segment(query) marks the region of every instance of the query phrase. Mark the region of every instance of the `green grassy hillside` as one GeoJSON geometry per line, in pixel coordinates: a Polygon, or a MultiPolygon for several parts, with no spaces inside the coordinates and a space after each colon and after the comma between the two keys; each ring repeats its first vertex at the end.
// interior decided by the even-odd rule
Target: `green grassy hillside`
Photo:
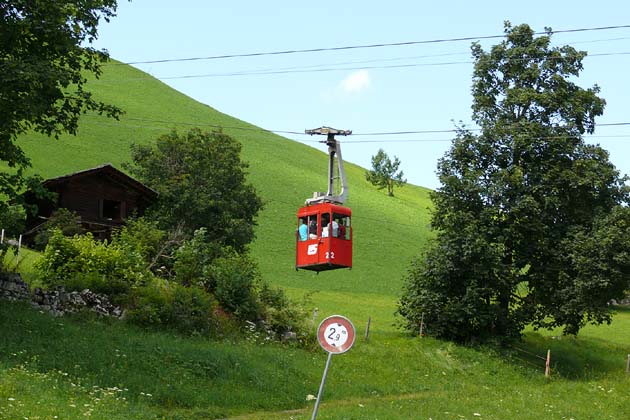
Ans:
{"type": "Polygon", "coordinates": [[[121,107],[126,113],[119,122],[94,115],[87,115],[82,118],[77,136],[63,136],[59,141],[35,134],[25,136],[19,142],[33,162],[32,172],[47,178],[66,174],[109,162],[120,168],[122,162],[129,161],[129,144],[146,144],[154,141],[156,137],[173,129],[183,131],[195,126],[208,129],[219,127],[239,140],[243,146],[243,159],[249,163],[249,179],[255,186],[266,204],[258,219],[257,239],[252,246],[253,255],[259,263],[265,278],[272,284],[279,285],[295,296],[314,291],[321,291],[313,297],[323,313],[335,312],[365,319],[369,316],[380,318],[382,325],[389,324],[405,267],[420,249],[428,236],[428,189],[410,185],[396,190],[396,198],[389,197],[382,191],[378,191],[364,179],[364,169],[346,162],[349,191],[348,206],[353,209],[354,239],[354,266],[352,270],[340,270],[318,274],[294,271],[296,211],[314,191],[320,191],[326,187],[327,155],[316,149],[262,130],[195,101],[132,67],[114,64],[107,65],[101,79],[93,82],[90,87],[98,98],[121,107]],[[347,305],[349,295],[354,305],[347,305]]]}

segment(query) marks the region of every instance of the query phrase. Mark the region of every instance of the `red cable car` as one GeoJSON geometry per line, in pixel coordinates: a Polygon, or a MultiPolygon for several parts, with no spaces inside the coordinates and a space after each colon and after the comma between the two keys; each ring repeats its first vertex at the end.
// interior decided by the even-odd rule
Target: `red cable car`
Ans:
{"type": "Polygon", "coordinates": [[[312,198],[306,200],[305,206],[298,210],[297,219],[298,227],[296,233],[296,269],[310,270],[315,272],[344,268],[352,268],[352,235],[351,210],[343,205],[347,197],[347,187],[340,146],[334,138],[334,134],[348,135],[352,132],[348,130],[337,130],[327,127],[311,130],[306,130],[306,134],[320,134],[327,135],[326,143],[329,151],[329,180],[327,193],[316,192],[312,198]],[[335,179],[339,179],[341,186],[341,192],[336,196],[333,191],[335,179]],[[338,177],[334,173],[334,164],[335,156],[337,156],[338,177]]]}

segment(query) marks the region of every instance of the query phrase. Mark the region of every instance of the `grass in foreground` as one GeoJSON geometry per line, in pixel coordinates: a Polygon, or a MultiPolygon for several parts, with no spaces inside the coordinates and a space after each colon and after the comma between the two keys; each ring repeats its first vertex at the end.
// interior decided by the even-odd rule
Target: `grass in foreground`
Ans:
{"type": "MultiPolygon", "coordinates": [[[[199,338],[185,339],[169,333],[147,333],[115,321],[97,320],[91,317],[54,318],[30,309],[27,305],[0,300],[0,418],[75,418],[118,419],[177,418],[310,419],[313,402],[307,402],[307,395],[316,395],[327,355],[319,349],[309,351],[274,345],[256,345],[249,340],[212,342],[199,338]]],[[[554,371],[551,379],[544,378],[544,363],[512,349],[468,348],[425,338],[408,337],[396,332],[376,331],[366,343],[360,334],[354,348],[345,355],[334,355],[318,419],[477,419],[529,419],[556,418],[625,419],[630,411],[630,380],[626,380],[624,371],[628,342],[607,341],[590,332],[577,339],[556,339],[540,334],[529,334],[520,347],[533,354],[544,353],[548,347],[552,348],[554,371]]],[[[630,326],[630,311],[620,311],[609,331],[614,333],[630,326]]]]}

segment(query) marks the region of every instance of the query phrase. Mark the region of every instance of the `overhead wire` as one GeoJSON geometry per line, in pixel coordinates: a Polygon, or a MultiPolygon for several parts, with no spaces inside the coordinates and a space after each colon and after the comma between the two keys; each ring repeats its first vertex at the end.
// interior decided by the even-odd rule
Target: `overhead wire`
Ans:
{"type": "MultiPolygon", "coordinates": [[[[418,56],[375,59],[326,64],[319,63],[312,65],[246,70],[218,73],[163,76],[150,76],[115,80],[119,82],[144,79],[153,77],[159,80],[180,80],[202,78],[276,75],[282,74],[324,72],[387,69],[453,65],[474,63],[470,61],[452,61],[428,63],[410,63],[390,65],[370,66],[338,67],[350,64],[361,64],[378,62],[395,61],[454,55],[461,55],[465,53],[443,53],[439,54],[427,54],[418,56]]],[[[423,41],[414,41],[386,44],[373,44],[369,45],[280,51],[265,53],[231,54],[219,56],[197,57],[178,59],[169,59],[125,62],[109,64],[139,64],[162,63],[222,58],[231,58],[243,56],[277,55],[292,52],[314,52],[341,49],[352,49],[376,46],[409,45],[428,43],[448,42],[460,40],[470,40],[484,37],[464,37],[423,41]]],[[[572,29],[553,31],[551,33],[566,33],[630,28],[630,25],[618,25],[601,27],[572,29]]],[[[587,57],[626,55],[630,55],[630,52],[617,52],[591,53],[587,57]]],[[[588,43],[629,39],[626,37],[611,38],[573,42],[575,43],[588,43]]],[[[505,37],[506,34],[489,36],[486,38],[505,37]]],[[[547,34],[541,31],[534,34],[547,34]]]]}
{"type": "MultiPolygon", "coordinates": [[[[445,63],[419,63],[384,66],[368,66],[347,68],[318,68],[325,65],[297,66],[276,70],[259,70],[252,72],[238,72],[221,74],[201,75],[188,75],[159,78],[164,79],[208,77],[226,75],[275,74],[281,73],[365,69],[415,67],[423,65],[435,65],[456,64],[465,62],[447,62],[445,63]]],[[[447,42],[475,39],[485,37],[465,37],[461,38],[440,39],[424,41],[413,41],[397,43],[324,48],[297,50],[292,52],[310,52],[343,49],[353,49],[383,46],[406,45],[447,42]]],[[[211,124],[199,123],[152,120],[148,122],[155,122],[163,124],[172,124],[210,127],[220,129],[229,129],[255,131],[272,132],[279,134],[304,135],[302,132],[286,130],[275,130],[250,127],[229,127],[211,124]]],[[[362,136],[405,135],[414,134],[447,133],[458,132],[454,129],[448,130],[419,130],[392,132],[370,133],[354,133],[353,137],[362,136]]],[[[630,25],[620,25],[591,28],[584,28],[553,31],[551,33],[566,33],[625,28],[630,28],[630,25]]],[[[402,57],[358,61],[354,63],[364,63],[384,61],[390,61],[413,58],[425,58],[435,56],[455,55],[459,53],[447,53],[408,57],[402,57]]],[[[229,58],[244,55],[238,54],[185,59],[152,60],[151,62],[189,61],[200,59],[229,58]]],[[[406,139],[393,141],[406,142],[451,141],[451,139],[406,139]]],[[[630,52],[593,53],[586,57],[630,54],[630,52]]],[[[278,51],[267,53],[257,53],[245,54],[245,56],[260,55],[274,55],[288,53],[292,51],[278,51]]],[[[595,42],[611,40],[619,40],[628,39],[625,37],[600,40],[591,40],[582,42],[595,42]]],[[[350,140],[345,143],[375,142],[366,140],[350,140]]],[[[497,38],[506,36],[506,34],[489,36],[484,38],[497,38]]],[[[618,125],[616,124],[598,124],[599,127],[609,125],[618,125]]],[[[351,62],[332,64],[333,65],[344,65],[351,62]]],[[[129,64],[138,64],[142,62],[130,62],[129,64]]],[[[538,32],[535,34],[544,34],[547,32],[538,32]]],[[[131,118],[131,120],[140,120],[131,118]]],[[[474,131],[478,129],[470,129],[474,131]]]]}
{"type": "MultiPolygon", "coordinates": [[[[159,76],[148,75],[140,77],[135,77],[109,80],[105,81],[100,79],[93,81],[96,83],[128,82],[132,81],[152,79],[165,80],[179,80],[209,78],[235,77],[248,76],[260,76],[290,74],[321,73],[344,71],[401,69],[423,67],[431,67],[455,65],[468,64],[474,64],[474,61],[467,60],[463,61],[453,61],[393,64],[389,65],[370,65],[347,67],[327,67],[323,64],[277,68],[246,70],[211,73],[197,74],[191,74],[167,76],[159,76]]],[[[588,54],[585,58],[630,55],[630,51],[618,51],[614,52],[608,52],[588,54]]],[[[406,58],[393,58],[391,59],[367,60],[364,62],[389,61],[404,59],[406,58]]],[[[509,61],[524,61],[529,60],[529,58],[513,58],[509,61]]],[[[342,63],[325,64],[331,66],[346,65],[342,63]]],[[[558,57],[555,59],[561,59],[564,57],[558,57]]]]}
{"type": "MultiPolygon", "coordinates": [[[[316,68],[276,70],[261,70],[215,73],[190,75],[170,76],[158,76],[154,78],[161,80],[191,79],[200,78],[229,77],[264,75],[292,74],[301,73],[316,73],[340,71],[374,70],[379,69],[398,69],[420,67],[445,66],[463,64],[474,64],[474,61],[452,61],[428,63],[412,63],[372,66],[340,67],[316,68]]],[[[614,52],[589,54],[584,58],[603,56],[630,55],[630,52],[614,52]]],[[[509,61],[524,61],[529,60],[529,58],[514,58],[509,61]]],[[[564,57],[559,57],[556,59],[561,59],[564,57]]]]}
{"type": "MultiPolygon", "coordinates": [[[[151,119],[132,117],[123,117],[123,119],[132,121],[154,123],[170,125],[179,125],[201,127],[207,127],[219,129],[238,130],[265,133],[288,134],[292,135],[311,136],[302,131],[286,130],[270,129],[255,127],[229,126],[202,122],[180,121],[157,119],[151,119]]],[[[428,134],[457,133],[458,129],[443,129],[439,130],[417,130],[395,131],[367,132],[363,133],[359,132],[353,132],[351,137],[364,136],[391,136],[415,134],[428,134]]],[[[596,127],[630,126],[630,122],[615,122],[611,123],[602,123],[596,124],[596,127]]],[[[373,142],[366,140],[344,140],[344,143],[373,142]]],[[[612,137],[614,136],[594,135],[588,135],[587,138],[596,137],[612,137]]],[[[88,114],[84,117],[92,117],[101,119],[103,117],[88,114]]],[[[467,131],[480,131],[480,128],[471,128],[467,131]]],[[[400,141],[407,141],[410,139],[404,139],[400,141]]],[[[452,139],[444,139],[444,141],[449,141],[452,139]]],[[[432,141],[440,140],[442,139],[433,139],[432,141]]],[[[313,142],[320,142],[318,139],[313,142]]]]}
{"type": "MultiPolygon", "coordinates": [[[[319,68],[333,66],[356,64],[360,64],[380,62],[387,62],[404,60],[429,58],[451,56],[456,56],[469,55],[471,51],[463,51],[461,52],[455,52],[406,56],[385,58],[381,58],[365,60],[356,60],[333,63],[315,64],[298,66],[284,67],[272,69],[261,69],[258,71],[290,70],[319,68]]],[[[609,38],[572,42],[571,45],[589,43],[606,42],[624,40],[630,39],[630,37],[618,37],[616,38],[609,38]]],[[[599,54],[588,54],[591,56],[599,54]]]]}
{"type": "MultiPolygon", "coordinates": [[[[265,56],[296,54],[363,49],[417,45],[480,40],[504,38],[506,34],[498,35],[472,36],[413,41],[409,41],[342,46],[334,47],[325,47],[302,49],[296,49],[272,51],[267,51],[247,53],[228,54],[209,56],[160,59],[139,61],[132,61],[121,63],[110,63],[115,65],[126,64],[132,65],[139,64],[153,64],[173,62],[179,62],[226,59],[265,56]]],[[[630,25],[612,25],[608,26],[570,29],[549,31],[553,34],[585,32],[630,28],[630,25]]],[[[544,35],[548,33],[547,31],[537,31],[533,35],[544,35]]]]}
{"type": "MultiPolygon", "coordinates": [[[[370,143],[384,143],[388,144],[395,143],[422,143],[445,142],[451,142],[454,138],[439,138],[417,139],[395,139],[361,140],[344,140],[342,144],[346,145],[370,143]]],[[[214,128],[242,130],[249,131],[255,131],[267,133],[277,133],[276,131],[266,130],[261,130],[249,129],[241,127],[229,127],[205,124],[201,123],[197,124],[192,123],[187,125],[199,127],[205,126],[214,128]]],[[[630,139],[630,132],[629,134],[609,135],[589,135],[584,137],[585,140],[594,139],[630,139]]],[[[128,128],[138,128],[156,130],[163,130],[167,127],[160,125],[125,124],[124,126],[128,128]]],[[[90,123],[94,125],[112,127],[120,126],[120,122],[106,121],[100,121],[96,123],[90,123]]],[[[293,138],[286,137],[290,140],[302,143],[324,143],[320,140],[313,140],[293,138]]],[[[549,136],[545,139],[562,138],[559,136],[549,136]]],[[[301,134],[303,133],[291,132],[293,134],[301,134]]],[[[452,130],[443,130],[447,132],[452,130]]],[[[180,126],[180,123],[175,124],[180,126]]]]}
{"type": "MultiPolygon", "coordinates": [[[[375,143],[387,144],[398,143],[429,143],[452,142],[454,138],[449,138],[399,139],[394,138],[390,139],[366,140],[349,140],[347,139],[342,142],[345,145],[375,143]]],[[[629,134],[607,135],[592,135],[584,136],[584,140],[597,139],[604,139],[608,140],[621,139],[630,139],[630,132],[629,134]]],[[[164,130],[166,126],[131,124],[124,124],[128,128],[139,128],[155,130],[164,130]]],[[[249,130],[245,128],[237,127],[223,127],[214,125],[192,124],[197,127],[204,126],[210,126],[214,128],[237,129],[242,129],[248,131],[255,131],[269,133],[276,133],[275,131],[267,130],[249,130]]],[[[324,142],[320,140],[315,140],[292,138],[286,138],[296,142],[305,143],[323,144],[324,142]]],[[[120,123],[109,121],[100,121],[97,123],[91,123],[95,125],[113,127],[120,126],[120,123]]],[[[537,139],[550,139],[563,138],[560,136],[549,136],[545,137],[537,137],[537,139]]],[[[292,134],[301,134],[295,132],[292,134]]]]}
{"type": "MultiPolygon", "coordinates": [[[[450,142],[454,140],[451,138],[436,138],[434,139],[431,138],[427,139],[390,139],[382,140],[384,139],[374,140],[345,140],[342,144],[367,143],[385,143],[389,144],[394,143],[420,143],[443,142],[450,142]]],[[[584,140],[597,139],[630,139],[630,133],[623,135],[590,135],[582,137],[584,140]]],[[[535,139],[540,139],[551,140],[565,138],[562,136],[543,136],[541,137],[536,137],[535,139]]],[[[524,137],[530,139],[534,139],[533,137],[524,137]]]]}
{"type": "MultiPolygon", "coordinates": [[[[396,46],[460,41],[476,39],[504,38],[506,34],[481,37],[469,37],[400,42],[325,48],[265,52],[204,57],[198,57],[179,59],[152,60],[144,62],[137,61],[120,64],[132,64],[185,61],[267,55],[276,55],[303,52],[312,52],[379,47],[384,46],[396,46]]],[[[209,75],[188,75],[158,78],[163,79],[208,77],[224,75],[275,74],[281,73],[365,69],[415,67],[423,65],[436,65],[457,64],[465,62],[445,62],[443,63],[418,63],[383,66],[369,66],[346,68],[321,68],[324,64],[305,66],[297,66],[276,70],[270,69],[209,75]]],[[[181,122],[158,120],[149,120],[129,118],[131,120],[165,124],[169,124],[212,127],[212,128],[268,132],[293,135],[306,135],[300,131],[264,129],[255,127],[224,126],[195,122],[181,122]]],[[[418,130],[391,132],[367,133],[354,133],[353,137],[362,136],[404,135],[415,134],[454,133],[456,129],[448,130],[418,130]]],[[[396,61],[404,59],[414,59],[441,56],[456,55],[460,53],[445,53],[408,57],[399,57],[383,59],[377,59],[339,63],[330,65],[345,65],[349,63],[366,63],[384,61],[396,61]]],[[[614,29],[630,28],[630,25],[619,25],[590,28],[584,28],[550,31],[554,33],[568,33],[614,29]]],[[[405,139],[392,141],[405,142],[449,141],[453,139],[405,139]]],[[[591,54],[586,57],[616,55],[628,55],[630,52],[610,52],[591,54]]],[[[595,42],[628,39],[625,37],[591,40],[581,42],[595,42]]],[[[376,142],[370,140],[350,140],[345,143],[359,143],[376,142]]],[[[617,123],[613,124],[597,124],[598,127],[610,125],[630,125],[630,123],[617,123]]],[[[534,34],[545,34],[548,32],[537,32],[534,34]]],[[[298,141],[306,142],[303,139],[298,141]]]]}

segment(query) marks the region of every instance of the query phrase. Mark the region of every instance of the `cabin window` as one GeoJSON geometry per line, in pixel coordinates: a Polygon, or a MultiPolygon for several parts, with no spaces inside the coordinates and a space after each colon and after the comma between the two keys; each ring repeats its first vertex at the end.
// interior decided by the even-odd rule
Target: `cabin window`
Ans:
{"type": "Polygon", "coordinates": [[[297,237],[299,241],[306,241],[308,238],[308,218],[306,217],[299,217],[298,222],[297,237]]]}
{"type": "Polygon", "coordinates": [[[307,219],[308,219],[308,239],[310,240],[319,238],[318,237],[318,228],[317,215],[315,214],[313,215],[309,215],[307,219]]]}
{"type": "Polygon", "coordinates": [[[321,224],[322,228],[321,233],[321,237],[332,237],[350,240],[350,216],[344,215],[346,214],[333,213],[331,218],[331,213],[322,213],[321,218],[321,224]]]}
{"type": "Polygon", "coordinates": [[[350,216],[344,215],[346,214],[333,213],[332,218],[332,226],[331,228],[332,232],[332,236],[342,239],[350,239],[350,216]]]}
{"type": "Polygon", "coordinates": [[[102,199],[100,202],[100,218],[106,220],[118,220],[122,219],[122,213],[121,211],[123,206],[122,202],[114,200],[102,199]]]}
{"type": "Polygon", "coordinates": [[[321,233],[321,237],[329,237],[330,227],[331,229],[330,222],[330,214],[328,213],[322,213],[321,216],[321,226],[322,228],[321,233]]]}

